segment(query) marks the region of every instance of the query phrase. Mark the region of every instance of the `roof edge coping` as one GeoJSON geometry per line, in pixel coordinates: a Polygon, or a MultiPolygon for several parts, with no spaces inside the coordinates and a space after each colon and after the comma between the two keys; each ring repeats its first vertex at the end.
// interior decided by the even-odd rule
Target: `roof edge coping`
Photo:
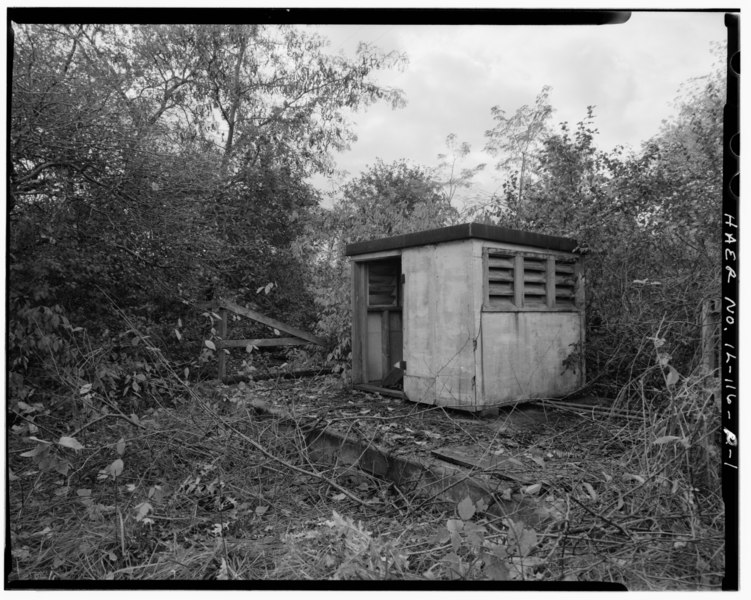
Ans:
{"type": "Polygon", "coordinates": [[[351,243],[346,245],[345,254],[351,256],[404,248],[442,243],[473,238],[567,252],[573,252],[579,244],[574,239],[506,228],[501,226],[476,223],[466,223],[372,240],[351,243]]]}

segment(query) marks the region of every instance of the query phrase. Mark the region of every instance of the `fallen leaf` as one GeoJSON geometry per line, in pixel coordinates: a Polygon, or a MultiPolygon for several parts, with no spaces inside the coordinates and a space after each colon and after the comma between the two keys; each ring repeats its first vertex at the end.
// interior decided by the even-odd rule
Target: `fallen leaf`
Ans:
{"type": "Polygon", "coordinates": [[[106,473],[115,478],[119,476],[123,472],[124,464],[122,460],[118,458],[114,461],[105,469],[106,473]]]}
{"type": "Polygon", "coordinates": [[[255,509],[255,513],[258,517],[263,515],[268,511],[269,507],[267,506],[259,506],[255,509]]]}
{"type": "Polygon", "coordinates": [[[33,449],[29,451],[20,454],[21,457],[34,457],[36,456],[46,449],[47,445],[39,444],[33,449]]]}
{"type": "Polygon", "coordinates": [[[457,511],[460,517],[464,521],[470,520],[475,513],[475,506],[470,497],[466,496],[457,506],[457,511]]]}
{"type": "Polygon", "coordinates": [[[136,514],[136,521],[142,521],[147,514],[152,511],[153,507],[149,502],[143,502],[136,506],[137,513],[136,514]]]}
{"type": "Polygon", "coordinates": [[[670,387],[674,386],[679,380],[680,376],[677,370],[671,366],[669,366],[669,372],[666,381],[667,386],[670,387]]]}
{"type": "Polygon", "coordinates": [[[449,532],[454,533],[461,531],[464,527],[463,521],[459,519],[448,519],[447,522],[446,527],[449,532]]]}
{"type": "Polygon", "coordinates": [[[79,443],[74,437],[63,436],[58,440],[58,444],[61,446],[73,449],[77,451],[84,449],[84,446],[79,443]]]}
{"type": "Polygon", "coordinates": [[[451,536],[451,532],[445,527],[441,526],[437,530],[433,537],[430,539],[432,544],[445,544],[449,540],[451,536]]]}
{"type": "Polygon", "coordinates": [[[597,501],[598,497],[598,496],[592,485],[587,482],[583,482],[582,486],[583,485],[587,491],[590,497],[593,501],[597,501]]]}
{"type": "Polygon", "coordinates": [[[222,558],[220,568],[217,574],[217,580],[228,580],[230,579],[228,571],[228,567],[225,558],[222,558]]]}
{"type": "Polygon", "coordinates": [[[526,495],[535,495],[539,493],[542,487],[541,483],[537,483],[522,488],[522,492],[526,495]]]}
{"type": "Polygon", "coordinates": [[[521,556],[525,557],[537,546],[538,542],[536,531],[533,529],[523,529],[518,541],[518,545],[521,556]]]}

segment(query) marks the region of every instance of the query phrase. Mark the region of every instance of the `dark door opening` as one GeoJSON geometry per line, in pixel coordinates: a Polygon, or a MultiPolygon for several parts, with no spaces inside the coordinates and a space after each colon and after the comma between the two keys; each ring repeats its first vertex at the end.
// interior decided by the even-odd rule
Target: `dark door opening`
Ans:
{"type": "Polygon", "coordinates": [[[366,262],[361,266],[360,275],[363,279],[363,304],[354,308],[360,313],[361,333],[363,338],[360,342],[363,355],[361,364],[364,372],[357,383],[395,391],[402,391],[403,369],[403,325],[402,318],[403,292],[400,256],[366,262]]]}

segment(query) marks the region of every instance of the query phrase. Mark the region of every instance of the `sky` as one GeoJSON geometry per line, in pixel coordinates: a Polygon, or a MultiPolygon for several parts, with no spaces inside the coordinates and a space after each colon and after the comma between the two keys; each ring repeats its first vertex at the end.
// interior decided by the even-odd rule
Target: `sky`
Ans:
{"type": "MultiPolygon", "coordinates": [[[[671,116],[681,84],[692,78],[708,74],[716,58],[710,51],[712,43],[725,43],[724,13],[696,12],[634,12],[626,24],[602,26],[393,26],[320,26],[315,29],[331,41],[330,51],[353,54],[359,42],[371,42],[384,51],[404,52],[410,61],[402,71],[378,72],[377,82],[404,90],[407,107],[394,110],[386,104],[372,106],[351,116],[358,139],[347,152],[336,154],[337,166],[355,177],[379,158],[387,162],[402,159],[430,167],[438,166],[437,155],[446,151],[445,138],[455,132],[459,142],[469,142],[472,152],[461,166],[488,164],[460,204],[468,198],[486,198],[502,184],[493,166],[498,161],[484,151],[484,132],[493,126],[490,108],[497,105],[510,115],[523,104],[532,104],[544,85],[552,86],[550,101],[555,110],[553,122],[567,121],[573,126],[586,115],[587,106],[593,104],[600,148],[607,151],[620,144],[638,150],[643,142],[659,132],[661,121],[671,116]]],[[[311,181],[324,192],[324,204],[330,206],[332,183],[319,176],[311,181]]]]}

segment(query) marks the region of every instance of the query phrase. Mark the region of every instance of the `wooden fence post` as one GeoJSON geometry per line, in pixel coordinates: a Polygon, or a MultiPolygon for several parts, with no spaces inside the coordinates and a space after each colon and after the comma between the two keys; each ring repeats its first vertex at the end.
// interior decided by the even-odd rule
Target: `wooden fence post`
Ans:
{"type": "Polygon", "coordinates": [[[218,378],[220,382],[224,380],[226,373],[226,355],[223,342],[227,337],[227,310],[220,307],[219,312],[220,319],[218,325],[218,337],[220,338],[220,342],[217,347],[218,355],[218,378]]]}

